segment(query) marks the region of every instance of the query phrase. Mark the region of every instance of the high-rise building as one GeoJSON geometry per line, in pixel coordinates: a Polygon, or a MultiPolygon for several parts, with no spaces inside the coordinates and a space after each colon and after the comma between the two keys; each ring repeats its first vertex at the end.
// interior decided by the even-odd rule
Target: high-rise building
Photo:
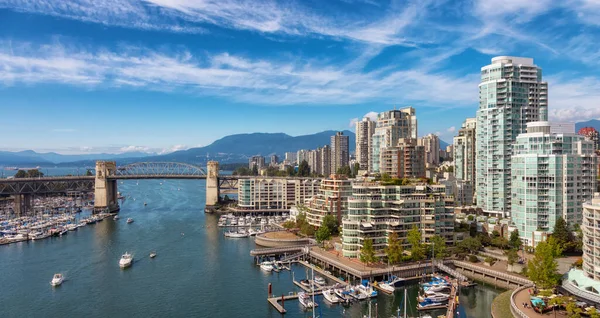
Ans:
{"type": "Polygon", "coordinates": [[[297,151],[297,157],[296,155],[297,160],[297,164],[300,165],[303,161],[307,161],[308,163],[308,156],[309,150],[302,149],[302,150],[297,151]]]}
{"type": "Polygon", "coordinates": [[[333,174],[327,178],[322,180],[320,186],[318,194],[305,200],[304,205],[307,208],[306,215],[308,223],[314,226],[320,226],[324,217],[327,215],[332,215],[341,225],[342,219],[347,213],[348,198],[352,193],[352,183],[346,176],[333,174]]]}
{"type": "Polygon", "coordinates": [[[583,203],[584,222],[581,223],[581,227],[583,235],[583,270],[587,277],[600,281],[600,271],[597,270],[595,265],[600,263],[600,249],[596,248],[600,245],[600,193],[595,193],[591,200],[583,203]]]}
{"type": "Polygon", "coordinates": [[[343,132],[337,132],[335,136],[331,136],[331,174],[336,173],[339,168],[349,165],[349,137],[344,135],[343,136],[343,132]]]}
{"type": "Polygon", "coordinates": [[[417,140],[410,138],[399,138],[397,147],[387,147],[382,150],[380,156],[381,160],[380,167],[380,173],[387,174],[392,177],[399,178],[425,178],[425,154],[424,147],[417,145],[417,140]]]}
{"type": "Polygon", "coordinates": [[[311,150],[308,153],[308,158],[307,162],[309,166],[310,170],[310,172],[319,175],[317,174],[322,174],[320,160],[321,162],[320,147],[319,149],[311,150]]]}
{"type": "Polygon", "coordinates": [[[326,145],[321,148],[320,149],[320,174],[328,178],[331,173],[332,175],[331,166],[331,147],[327,145],[326,145]]]}
{"type": "Polygon", "coordinates": [[[286,152],[285,155],[285,159],[289,164],[294,165],[297,161],[297,152],[286,152]]]}
{"type": "MultiPolygon", "coordinates": [[[[476,118],[467,118],[458,132],[458,136],[454,137],[453,153],[454,167],[454,175],[458,180],[462,180],[471,184],[471,189],[474,189],[476,182],[476,118]]],[[[475,197],[475,193],[471,193],[471,197],[475,197]]]]}
{"type": "Polygon", "coordinates": [[[419,139],[419,145],[424,147],[425,153],[425,161],[428,167],[430,166],[435,167],[439,165],[440,161],[440,141],[438,136],[434,134],[429,134],[419,139]]]}
{"type": "Polygon", "coordinates": [[[417,139],[417,121],[415,109],[411,107],[407,107],[399,110],[391,110],[378,114],[375,131],[372,137],[372,141],[371,162],[370,171],[375,172],[380,172],[380,167],[382,151],[388,147],[394,147],[398,145],[398,139],[405,138],[417,139]]]}
{"type": "Polygon", "coordinates": [[[445,159],[449,160],[453,160],[454,149],[454,145],[448,145],[445,150],[446,154],[446,155],[445,159]]]}
{"type": "Polygon", "coordinates": [[[248,210],[268,212],[287,212],[293,206],[302,204],[308,198],[317,194],[321,180],[317,178],[295,179],[291,179],[264,177],[254,177],[256,178],[240,179],[238,186],[238,203],[236,209],[241,210],[248,210]]]}
{"type": "Polygon", "coordinates": [[[595,154],[593,142],[587,140],[573,131],[569,133],[551,133],[551,123],[544,122],[531,122],[527,124],[527,132],[519,135],[513,147],[513,152],[511,164],[512,191],[511,210],[511,218],[519,232],[522,240],[526,245],[535,246],[553,232],[556,221],[561,217],[570,225],[582,224],[582,203],[591,199],[596,188],[597,158],[595,154]]]}
{"type": "Polygon", "coordinates": [[[594,142],[595,148],[596,150],[600,150],[600,135],[599,133],[595,128],[591,127],[583,127],[585,128],[581,128],[578,132],[578,134],[583,136],[587,139],[594,142]]]}
{"type": "Polygon", "coordinates": [[[259,170],[264,167],[265,167],[265,157],[263,156],[252,156],[249,160],[249,169],[252,170],[256,165],[257,170],[259,170]]]}
{"type": "Polygon", "coordinates": [[[359,164],[361,170],[368,170],[371,165],[370,161],[372,160],[372,137],[375,131],[376,123],[369,118],[364,116],[363,120],[356,123],[356,159],[359,164]]]}
{"type": "Polygon", "coordinates": [[[277,165],[279,162],[279,157],[276,155],[271,155],[270,158],[270,165],[277,165]]]}
{"type": "Polygon", "coordinates": [[[352,182],[352,196],[348,198],[348,214],[342,221],[342,252],[345,257],[357,258],[366,238],[372,238],[376,256],[385,257],[385,249],[388,245],[388,241],[390,233],[396,233],[405,250],[411,249],[407,239],[408,233],[415,225],[421,231],[423,242],[428,243],[434,235],[440,235],[448,244],[452,244],[454,231],[454,204],[452,198],[446,195],[444,185],[428,185],[424,184],[399,186],[391,185],[385,185],[375,182],[352,182]]]}
{"type": "Polygon", "coordinates": [[[542,81],[542,70],[534,62],[532,58],[501,56],[492,58],[492,63],[481,68],[481,82],[479,86],[479,108],[477,112],[476,135],[476,149],[477,155],[476,182],[477,204],[485,214],[500,216],[510,216],[511,202],[511,164],[512,146],[519,134],[526,131],[526,123],[534,121],[547,121],[548,91],[548,84],[542,81]]]}

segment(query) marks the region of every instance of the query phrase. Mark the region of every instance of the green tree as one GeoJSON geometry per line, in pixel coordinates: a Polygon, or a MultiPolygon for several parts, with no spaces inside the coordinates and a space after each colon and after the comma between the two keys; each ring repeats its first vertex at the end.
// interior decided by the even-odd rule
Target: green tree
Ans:
{"type": "Polygon", "coordinates": [[[520,249],[522,245],[522,240],[521,242],[520,237],[518,229],[516,229],[510,234],[509,243],[509,244],[511,248],[519,250],[520,249]]]}
{"type": "Polygon", "coordinates": [[[310,176],[310,168],[307,161],[305,160],[303,160],[300,164],[298,168],[298,176],[302,177],[306,177],[310,176]]]}
{"type": "Polygon", "coordinates": [[[327,227],[328,228],[331,235],[338,235],[339,233],[339,225],[337,220],[333,215],[329,214],[323,218],[322,225],[327,227]]]}
{"type": "Polygon", "coordinates": [[[415,226],[407,233],[407,238],[408,242],[411,246],[410,253],[411,251],[411,258],[416,261],[421,260],[425,258],[425,248],[422,242],[422,236],[421,232],[417,226],[415,226]]]}
{"type": "Polygon", "coordinates": [[[27,170],[27,177],[30,178],[35,178],[42,177],[45,175],[42,172],[37,169],[27,170]]]}
{"type": "Polygon", "coordinates": [[[465,253],[469,253],[471,254],[476,253],[482,248],[482,244],[479,238],[477,237],[469,237],[455,245],[458,252],[465,253]]]}
{"type": "Polygon", "coordinates": [[[397,233],[393,232],[388,235],[388,245],[385,249],[386,255],[390,264],[397,264],[402,260],[403,252],[402,242],[398,238],[397,233]]]}
{"type": "Polygon", "coordinates": [[[342,166],[337,169],[336,174],[343,175],[345,175],[350,178],[353,177],[351,168],[348,166],[342,166]]]}
{"type": "Polygon", "coordinates": [[[370,239],[365,239],[363,243],[363,246],[361,250],[359,255],[360,261],[367,264],[367,266],[371,263],[373,263],[377,261],[377,256],[376,258],[375,253],[373,245],[373,241],[370,239]]]}
{"type": "Polygon", "coordinates": [[[508,249],[510,246],[509,241],[505,238],[501,236],[498,236],[491,239],[491,245],[492,245],[501,249],[508,249]]]}
{"type": "Polygon", "coordinates": [[[556,259],[562,252],[562,248],[555,238],[551,236],[547,240],[546,242],[540,242],[535,249],[534,258],[528,262],[527,269],[527,275],[535,284],[541,288],[551,288],[558,284],[559,278],[557,271],[558,264],[556,259]]]}
{"type": "Polygon", "coordinates": [[[27,176],[27,172],[23,170],[18,170],[16,174],[15,173],[14,178],[26,178],[27,176]]]}
{"type": "Polygon", "coordinates": [[[251,172],[251,175],[256,176],[259,174],[258,167],[257,165],[253,165],[251,172]]]}
{"type": "Polygon", "coordinates": [[[86,176],[92,176],[94,175],[91,169],[87,169],[86,172],[86,176]]]}
{"type": "Polygon", "coordinates": [[[592,318],[600,318],[600,313],[598,311],[595,307],[591,307],[591,309],[586,312],[589,317],[592,318]]]}
{"type": "Polygon", "coordinates": [[[295,172],[294,167],[290,166],[288,166],[285,171],[286,171],[287,176],[294,176],[295,174],[295,172]]]}
{"type": "Polygon", "coordinates": [[[514,249],[512,249],[508,251],[507,250],[506,255],[508,260],[508,264],[511,265],[512,265],[518,261],[518,254],[516,250],[514,249]]]}
{"type": "Polygon", "coordinates": [[[574,240],[572,233],[569,231],[568,226],[564,219],[560,216],[555,223],[554,230],[552,235],[556,240],[557,243],[564,249],[568,249],[570,245],[574,240]]]}
{"type": "Polygon", "coordinates": [[[434,257],[436,259],[443,259],[446,255],[447,257],[447,248],[445,239],[438,235],[434,235],[431,239],[432,245],[433,243],[434,257]]]}
{"type": "Polygon", "coordinates": [[[360,165],[359,163],[355,163],[353,166],[353,170],[352,172],[353,176],[359,175],[358,174],[359,169],[360,171],[360,165]]]}
{"type": "Polygon", "coordinates": [[[571,301],[566,304],[565,308],[567,312],[569,318],[581,318],[582,309],[578,307],[574,301],[571,301]]]}
{"type": "Polygon", "coordinates": [[[322,242],[330,239],[331,237],[331,233],[328,227],[324,225],[322,225],[316,232],[315,237],[318,243],[322,243],[322,242]]]}

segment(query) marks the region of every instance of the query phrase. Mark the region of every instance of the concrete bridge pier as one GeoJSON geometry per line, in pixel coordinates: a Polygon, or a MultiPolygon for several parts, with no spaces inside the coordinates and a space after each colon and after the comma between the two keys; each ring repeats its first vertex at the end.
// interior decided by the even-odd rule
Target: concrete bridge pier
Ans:
{"type": "Polygon", "coordinates": [[[209,161],[207,164],[206,192],[206,206],[208,207],[217,205],[219,201],[219,179],[218,181],[219,175],[219,163],[216,161],[209,161]]]}
{"type": "Polygon", "coordinates": [[[29,210],[30,210],[32,201],[32,195],[30,194],[17,194],[13,196],[14,198],[14,204],[15,210],[14,210],[16,215],[21,216],[26,215],[29,210]]]}
{"type": "Polygon", "coordinates": [[[116,174],[116,161],[96,161],[96,168],[95,189],[94,210],[95,213],[108,211],[109,213],[118,212],[120,208],[118,202],[117,180],[109,179],[109,176],[116,174]]]}

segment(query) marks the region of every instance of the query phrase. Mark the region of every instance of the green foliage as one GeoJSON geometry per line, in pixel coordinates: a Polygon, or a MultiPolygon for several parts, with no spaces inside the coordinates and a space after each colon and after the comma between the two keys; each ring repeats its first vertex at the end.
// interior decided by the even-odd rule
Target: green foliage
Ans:
{"type": "Polygon", "coordinates": [[[585,313],[591,318],[600,318],[600,313],[598,313],[598,310],[594,307],[590,307],[592,308],[585,313]]]}
{"type": "Polygon", "coordinates": [[[359,170],[360,170],[360,165],[359,163],[355,163],[353,166],[353,170],[352,172],[355,177],[357,175],[359,170]]]}
{"type": "Polygon", "coordinates": [[[408,242],[411,246],[411,250],[410,248],[411,256],[412,260],[416,261],[425,259],[425,248],[422,242],[422,236],[421,232],[417,226],[415,226],[408,232],[407,237],[408,242]]]}
{"type": "Polygon", "coordinates": [[[509,243],[510,247],[514,249],[520,249],[522,245],[522,240],[521,242],[520,237],[518,229],[516,229],[510,234],[509,243]]]}
{"type": "Polygon", "coordinates": [[[402,243],[398,238],[397,233],[393,232],[388,235],[388,245],[385,250],[386,255],[390,264],[396,264],[402,261],[403,254],[403,250],[402,243]]]}
{"type": "Polygon", "coordinates": [[[368,265],[377,261],[378,260],[376,256],[375,257],[375,253],[373,245],[373,241],[370,239],[365,239],[363,243],[363,246],[360,252],[360,253],[359,257],[361,262],[365,263],[368,265]]]}
{"type": "Polygon", "coordinates": [[[468,257],[468,261],[474,263],[480,262],[479,261],[479,259],[474,255],[469,255],[468,257]]]}
{"type": "Polygon", "coordinates": [[[235,169],[232,174],[235,175],[244,176],[248,176],[253,175],[253,170],[250,169],[246,166],[242,166],[235,169]]]}
{"type": "Polygon", "coordinates": [[[287,221],[282,224],[283,227],[287,229],[291,229],[296,227],[296,223],[290,220],[287,221]]]}
{"type": "Polygon", "coordinates": [[[573,246],[574,238],[565,220],[560,216],[555,223],[554,230],[552,235],[556,240],[557,243],[565,250],[570,250],[573,246]]]}
{"type": "Polygon", "coordinates": [[[489,246],[492,244],[492,240],[488,234],[486,233],[478,233],[477,236],[482,244],[484,245],[482,246],[489,246]]]}
{"type": "Polygon", "coordinates": [[[15,173],[14,178],[34,178],[43,177],[44,175],[42,172],[37,169],[34,169],[26,171],[22,170],[18,170],[16,174],[15,173]]]}
{"type": "Polygon", "coordinates": [[[257,165],[253,165],[252,170],[251,175],[256,176],[259,174],[258,167],[257,165]]]}
{"type": "Polygon", "coordinates": [[[300,233],[301,233],[307,236],[314,236],[315,234],[315,228],[311,225],[310,225],[306,219],[306,214],[304,213],[300,213],[296,218],[296,222],[295,227],[300,229],[300,233]]]}
{"type": "Polygon", "coordinates": [[[431,239],[432,244],[433,242],[434,255],[434,259],[443,259],[446,255],[447,257],[447,248],[445,239],[438,235],[434,235],[431,239]]]}
{"type": "Polygon", "coordinates": [[[568,317],[573,318],[581,318],[582,309],[578,307],[574,301],[569,301],[565,306],[566,312],[567,310],[568,317]]]}
{"type": "Polygon", "coordinates": [[[352,178],[353,176],[353,174],[351,168],[348,166],[343,166],[339,168],[338,168],[336,172],[336,174],[342,175],[346,175],[347,177],[352,178]]]}
{"type": "Polygon", "coordinates": [[[322,225],[323,226],[327,227],[331,235],[338,235],[339,233],[339,225],[337,220],[333,215],[329,214],[323,218],[322,225]]]}
{"type": "Polygon", "coordinates": [[[473,215],[468,215],[467,218],[469,221],[474,221],[475,220],[475,216],[473,215]]]}
{"type": "MultiPolygon", "coordinates": [[[[470,224],[469,231],[469,235],[472,237],[476,237],[477,235],[477,226],[475,222],[473,222],[470,224]]],[[[471,217],[470,215],[469,217],[471,217]]]]}
{"type": "Polygon", "coordinates": [[[497,247],[501,249],[508,249],[510,246],[509,242],[506,238],[499,236],[498,236],[491,239],[491,245],[497,247]]]}
{"type": "Polygon", "coordinates": [[[307,161],[305,160],[304,160],[299,164],[298,169],[298,176],[302,177],[306,177],[310,176],[310,168],[307,161]]]}
{"type": "Polygon", "coordinates": [[[472,253],[470,254],[476,253],[482,248],[482,244],[479,238],[475,237],[469,237],[455,245],[458,252],[463,253],[472,253]]]}
{"type": "Polygon", "coordinates": [[[322,243],[322,242],[330,239],[331,237],[331,233],[328,227],[323,225],[316,231],[316,235],[315,237],[318,243],[322,243]]]}
{"type": "Polygon", "coordinates": [[[541,288],[551,288],[558,284],[560,275],[557,274],[557,270],[558,264],[556,259],[562,252],[562,247],[551,235],[546,242],[539,242],[535,250],[534,258],[528,262],[527,271],[528,276],[535,284],[541,288]]]}
{"type": "Polygon", "coordinates": [[[487,263],[491,265],[493,265],[495,263],[496,259],[491,257],[487,257],[483,260],[487,263]]]}
{"type": "Polygon", "coordinates": [[[93,170],[87,169],[86,172],[86,176],[93,176],[94,175],[92,171],[93,170]]]}
{"type": "Polygon", "coordinates": [[[508,251],[507,250],[506,255],[508,260],[508,264],[511,265],[515,264],[518,260],[519,259],[517,251],[518,250],[512,249],[508,251]]]}

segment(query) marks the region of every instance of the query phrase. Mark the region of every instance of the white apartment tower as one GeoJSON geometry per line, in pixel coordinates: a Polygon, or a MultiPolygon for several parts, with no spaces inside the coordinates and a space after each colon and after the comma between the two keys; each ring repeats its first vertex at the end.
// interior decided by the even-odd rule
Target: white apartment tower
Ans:
{"type": "Polygon", "coordinates": [[[492,63],[481,68],[481,82],[479,86],[479,96],[480,104],[477,112],[476,135],[476,148],[477,156],[476,180],[477,204],[487,215],[510,216],[511,202],[511,163],[512,147],[518,135],[526,131],[526,124],[533,121],[547,121],[548,91],[548,84],[542,81],[542,70],[534,62],[532,58],[500,56],[492,58],[492,63]]]}
{"type": "Polygon", "coordinates": [[[349,136],[343,135],[343,132],[337,132],[335,136],[331,136],[331,173],[335,174],[340,167],[349,166],[349,136]]]}
{"type": "MultiPolygon", "coordinates": [[[[476,118],[467,118],[458,132],[458,136],[454,136],[453,146],[454,174],[457,179],[462,180],[471,184],[472,189],[474,188],[476,180],[476,118]]],[[[473,197],[474,193],[471,194],[473,197]]]]}
{"type": "Polygon", "coordinates": [[[440,141],[438,136],[434,134],[429,134],[419,139],[418,146],[423,146],[425,150],[425,161],[428,166],[438,166],[440,162],[440,141]]]}
{"type": "Polygon", "coordinates": [[[576,135],[573,126],[568,133],[565,129],[558,133],[553,133],[549,122],[531,122],[527,124],[527,132],[519,135],[513,147],[513,152],[511,164],[511,190],[512,194],[511,207],[511,217],[521,236],[522,241],[529,246],[535,246],[553,232],[556,221],[561,217],[570,225],[582,224],[582,203],[591,199],[596,188],[597,160],[594,150],[594,144],[583,136],[576,135]]]}
{"type": "Polygon", "coordinates": [[[390,147],[396,147],[401,138],[413,139],[417,139],[417,123],[416,112],[413,107],[407,107],[399,110],[391,110],[378,114],[375,130],[372,138],[371,165],[368,169],[373,172],[380,172],[381,158],[384,149],[390,147]]]}
{"type": "Polygon", "coordinates": [[[360,166],[360,170],[368,170],[370,166],[372,166],[371,160],[372,156],[372,137],[375,131],[376,123],[369,118],[364,116],[363,120],[356,123],[356,159],[360,166]]]}

